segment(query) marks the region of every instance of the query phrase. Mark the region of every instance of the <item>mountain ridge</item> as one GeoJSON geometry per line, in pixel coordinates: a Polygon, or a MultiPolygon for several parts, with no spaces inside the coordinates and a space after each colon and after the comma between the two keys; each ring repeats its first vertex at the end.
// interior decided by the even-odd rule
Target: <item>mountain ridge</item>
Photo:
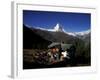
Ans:
{"type": "MultiPolygon", "coordinates": [[[[53,29],[48,29],[39,27],[35,27],[35,29],[38,29],[46,31],[57,32],[63,32],[72,36],[76,36],[75,37],[79,36],[83,36],[89,34],[91,32],[90,29],[84,31],[76,32],[69,32],[65,30],[65,29],[61,27],[59,23],[57,23],[56,26],[55,25],[53,29]]],[[[32,26],[31,28],[33,28],[32,26]]]]}

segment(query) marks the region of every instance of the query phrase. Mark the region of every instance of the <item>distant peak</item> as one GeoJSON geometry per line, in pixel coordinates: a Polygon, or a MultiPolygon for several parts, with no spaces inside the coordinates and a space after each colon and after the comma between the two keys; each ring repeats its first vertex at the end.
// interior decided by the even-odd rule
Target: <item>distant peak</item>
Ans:
{"type": "Polygon", "coordinates": [[[54,28],[55,31],[63,31],[62,28],[58,22],[54,28]]]}
{"type": "Polygon", "coordinates": [[[90,29],[85,31],[79,32],[74,33],[77,35],[82,35],[80,36],[88,34],[92,31],[90,29]]]}

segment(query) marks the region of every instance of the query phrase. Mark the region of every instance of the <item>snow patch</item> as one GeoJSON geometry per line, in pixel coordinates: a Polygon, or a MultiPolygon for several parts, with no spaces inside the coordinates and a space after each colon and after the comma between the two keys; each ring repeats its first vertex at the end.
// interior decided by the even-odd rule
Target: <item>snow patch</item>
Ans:
{"type": "Polygon", "coordinates": [[[61,31],[62,32],[63,31],[62,28],[58,22],[54,28],[54,31],[61,31]]]}

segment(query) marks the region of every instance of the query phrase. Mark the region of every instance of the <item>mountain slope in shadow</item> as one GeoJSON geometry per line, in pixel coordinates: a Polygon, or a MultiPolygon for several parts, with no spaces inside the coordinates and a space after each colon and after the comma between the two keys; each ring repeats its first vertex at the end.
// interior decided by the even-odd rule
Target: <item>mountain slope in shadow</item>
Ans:
{"type": "Polygon", "coordinates": [[[26,49],[34,49],[32,48],[36,49],[39,48],[40,49],[47,48],[47,47],[51,42],[47,40],[46,40],[42,37],[34,32],[29,28],[27,26],[23,25],[23,48],[26,49]]]}

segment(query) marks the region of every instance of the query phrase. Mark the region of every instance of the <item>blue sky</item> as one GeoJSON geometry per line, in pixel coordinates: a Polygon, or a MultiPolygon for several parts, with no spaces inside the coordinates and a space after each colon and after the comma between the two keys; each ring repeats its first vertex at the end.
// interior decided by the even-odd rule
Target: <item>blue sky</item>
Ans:
{"type": "Polygon", "coordinates": [[[66,31],[73,32],[77,32],[84,31],[90,29],[91,25],[91,14],[87,13],[76,13],[72,12],[74,13],[66,12],[53,12],[49,11],[51,12],[45,11],[35,11],[27,10],[23,10],[23,24],[28,25],[32,27],[39,27],[49,29],[55,28],[54,27],[58,22],[66,31]]]}

